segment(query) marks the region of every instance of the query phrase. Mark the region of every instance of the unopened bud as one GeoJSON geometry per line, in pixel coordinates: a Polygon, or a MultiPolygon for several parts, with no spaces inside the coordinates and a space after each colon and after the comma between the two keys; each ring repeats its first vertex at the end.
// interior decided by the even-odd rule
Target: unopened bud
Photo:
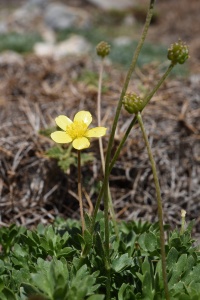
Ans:
{"type": "Polygon", "coordinates": [[[180,234],[182,235],[184,233],[185,229],[185,220],[186,212],[183,208],[181,211],[181,227],[180,234]]]}
{"type": "Polygon", "coordinates": [[[171,46],[168,50],[168,59],[171,60],[174,65],[177,64],[177,63],[182,64],[188,59],[189,55],[189,50],[187,45],[180,40],[179,41],[171,45],[171,46]]]}
{"type": "Polygon", "coordinates": [[[97,55],[101,56],[103,58],[108,55],[109,55],[110,51],[110,45],[106,42],[103,41],[99,43],[96,47],[96,49],[97,55]]]}
{"type": "Polygon", "coordinates": [[[184,218],[185,218],[186,214],[186,211],[182,209],[181,212],[181,217],[184,218]]]}
{"type": "Polygon", "coordinates": [[[133,93],[128,93],[124,96],[123,100],[123,104],[125,109],[131,114],[138,114],[136,113],[141,112],[144,107],[144,103],[143,99],[138,96],[137,94],[133,93]]]}

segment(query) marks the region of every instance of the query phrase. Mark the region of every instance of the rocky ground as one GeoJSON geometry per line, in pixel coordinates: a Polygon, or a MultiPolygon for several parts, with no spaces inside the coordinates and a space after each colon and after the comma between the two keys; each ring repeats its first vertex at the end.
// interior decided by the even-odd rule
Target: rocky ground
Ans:
{"type": "MultiPolygon", "coordinates": [[[[1,158],[0,179],[0,191],[1,225],[8,225],[13,222],[33,227],[39,222],[52,222],[56,216],[79,218],[77,195],[77,172],[75,164],[65,173],[58,167],[57,162],[47,156],[46,151],[55,144],[43,133],[55,125],[54,118],[61,113],[72,117],[79,110],[83,109],[92,111],[96,125],[97,74],[99,69],[99,61],[90,54],[94,46],[82,36],[78,35],[79,41],[76,45],[84,55],[68,53],[70,37],[61,42],[56,41],[57,25],[49,22],[47,8],[38,4],[34,9],[35,14],[33,19],[23,17],[30,7],[24,6],[23,0],[17,8],[15,2],[10,1],[10,9],[1,1],[4,9],[1,18],[2,22],[0,28],[2,32],[9,32],[14,25],[17,32],[28,33],[34,25],[45,39],[33,48],[35,52],[24,55],[8,53],[0,55],[0,122],[1,126],[0,137],[0,154],[1,158]]],[[[198,30],[200,27],[198,13],[199,1],[180,0],[186,4],[180,6],[180,1],[170,1],[158,1],[153,24],[149,31],[148,42],[159,43],[166,46],[180,38],[186,41],[190,46],[190,59],[185,68],[189,69],[186,77],[170,77],[155,96],[144,113],[144,119],[157,163],[162,191],[165,221],[173,226],[180,224],[180,209],[186,209],[188,221],[195,218],[195,232],[197,236],[200,229],[199,214],[200,204],[200,124],[199,120],[200,110],[200,63],[199,50],[200,46],[198,30]]],[[[156,206],[155,193],[150,166],[139,128],[135,126],[111,174],[111,190],[118,219],[139,219],[152,221],[156,219],[156,206]]],[[[126,71],[108,60],[105,66],[103,102],[102,113],[104,126],[110,128],[126,71]]],[[[87,153],[93,152],[94,159],[83,166],[85,209],[91,211],[96,199],[101,173],[101,166],[98,151],[98,144],[95,140],[87,153]]],[[[95,14],[108,14],[93,3],[76,0],[67,2],[71,8],[67,26],[80,27],[84,26],[92,32],[95,23],[92,17],[95,14]]],[[[129,90],[143,92],[151,89],[162,73],[167,64],[166,60],[160,65],[156,60],[137,69],[130,84],[129,90]]],[[[122,27],[126,25],[129,30],[126,36],[130,39],[130,24],[134,29],[135,38],[141,30],[145,10],[135,6],[132,13],[123,15],[122,27]]],[[[131,119],[130,115],[123,110],[115,137],[115,148],[118,145],[131,119]]],[[[105,150],[109,138],[108,134],[104,140],[105,150]]],[[[75,40],[70,41],[73,53],[75,40]]]]}

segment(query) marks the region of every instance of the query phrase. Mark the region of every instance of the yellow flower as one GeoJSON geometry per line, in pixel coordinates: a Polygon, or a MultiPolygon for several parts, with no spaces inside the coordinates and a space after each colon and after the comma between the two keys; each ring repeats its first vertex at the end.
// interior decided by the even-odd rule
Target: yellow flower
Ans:
{"type": "Polygon", "coordinates": [[[89,139],[95,137],[101,137],[105,135],[106,133],[107,128],[103,127],[97,127],[90,129],[88,129],[88,127],[92,121],[92,115],[87,111],[79,111],[75,116],[73,121],[72,121],[67,117],[63,115],[58,116],[55,120],[56,123],[58,127],[59,127],[64,131],[56,131],[51,134],[51,138],[57,143],[68,143],[72,142],[72,145],[75,149],[80,150],[90,147],[90,143],[89,139]]]}

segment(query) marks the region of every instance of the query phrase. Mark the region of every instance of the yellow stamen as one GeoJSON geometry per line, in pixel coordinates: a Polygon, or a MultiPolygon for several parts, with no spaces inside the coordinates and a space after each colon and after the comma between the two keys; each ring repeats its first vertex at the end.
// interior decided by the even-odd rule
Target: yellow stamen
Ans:
{"type": "Polygon", "coordinates": [[[89,126],[82,121],[74,121],[72,124],[68,125],[66,129],[66,133],[70,135],[73,140],[79,137],[84,137],[85,132],[86,134],[87,128],[89,126]]]}

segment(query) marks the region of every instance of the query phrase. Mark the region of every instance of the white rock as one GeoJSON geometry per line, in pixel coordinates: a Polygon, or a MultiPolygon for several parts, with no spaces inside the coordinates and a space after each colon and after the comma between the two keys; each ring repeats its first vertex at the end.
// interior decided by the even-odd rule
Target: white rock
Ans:
{"type": "Polygon", "coordinates": [[[89,16],[87,12],[81,9],[76,8],[72,7],[59,3],[52,3],[47,6],[47,7],[45,11],[44,18],[44,22],[51,28],[55,30],[61,30],[69,28],[75,26],[79,25],[82,26],[87,26],[89,16]]]}
{"type": "Polygon", "coordinates": [[[133,7],[136,2],[136,0],[87,0],[91,3],[97,6],[102,9],[107,10],[111,10],[115,9],[116,10],[120,10],[127,9],[133,7]]]}
{"type": "Polygon", "coordinates": [[[80,55],[88,53],[91,48],[90,44],[86,41],[86,39],[81,36],[77,35],[72,35],[70,38],[62,42],[57,45],[56,50],[55,56],[56,58],[60,58],[65,56],[74,54],[75,55],[80,55]]]}
{"type": "Polygon", "coordinates": [[[192,85],[193,86],[200,86],[200,74],[192,74],[189,78],[190,82],[192,85]]]}
{"type": "Polygon", "coordinates": [[[48,43],[53,44],[56,42],[56,35],[54,31],[48,27],[46,26],[41,26],[40,29],[40,33],[44,42],[48,43]]]}
{"type": "Polygon", "coordinates": [[[132,39],[130,37],[126,36],[121,36],[119,37],[118,37],[113,40],[113,44],[117,46],[126,46],[131,44],[132,43],[132,39]]]}
{"type": "Polygon", "coordinates": [[[37,6],[41,8],[45,8],[49,2],[49,0],[27,0],[27,4],[33,6],[37,6]]]}
{"type": "Polygon", "coordinates": [[[128,14],[124,19],[123,24],[126,26],[132,26],[136,24],[136,20],[132,14],[128,14]]]}
{"type": "Polygon", "coordinates": [[[13,51],[5,51],[0,54],[0,65],[6,64],[10,65],[14,64],[23,65],[24,61],[22,56],[19,54],[13,51]]]}
{"type": "Polygon", "coordinates": [[[34,21],[34,20],[40,16],[41,16],[41,10],[37,7],[36,6],[31,8],[27,5],[25,5],[19,8],[13,13],[12,17],[13,21],[26,26],[27,25],[34,21]]]}
{"type": "Polygon", "coordinates": [[[6,23],[2,22],[0,22],[0,34],[3,34],[8,32],[8,27],[6,23]]]}
{"type": "Polygon", "coordinates": [[[69,55],[82,55],[88,53],[91,48],[90,44],[81,36],[77,35],[72,35],[70,38],[64,41],[57,44],[45,43],[36,43],[34,47],[34,53],[39,56],[50,56],[56,59],[59,59],[69,55]]]}
{"type": "Polygon", "coordinates": [[[33,49],[35,54],[39,56],[48,56],[53,57],[55,54],[55,50],[56,46],[50,43],[44,43],[40,42],[42,43],[37,43],[34,45],[34,49],[33,49]]]}

